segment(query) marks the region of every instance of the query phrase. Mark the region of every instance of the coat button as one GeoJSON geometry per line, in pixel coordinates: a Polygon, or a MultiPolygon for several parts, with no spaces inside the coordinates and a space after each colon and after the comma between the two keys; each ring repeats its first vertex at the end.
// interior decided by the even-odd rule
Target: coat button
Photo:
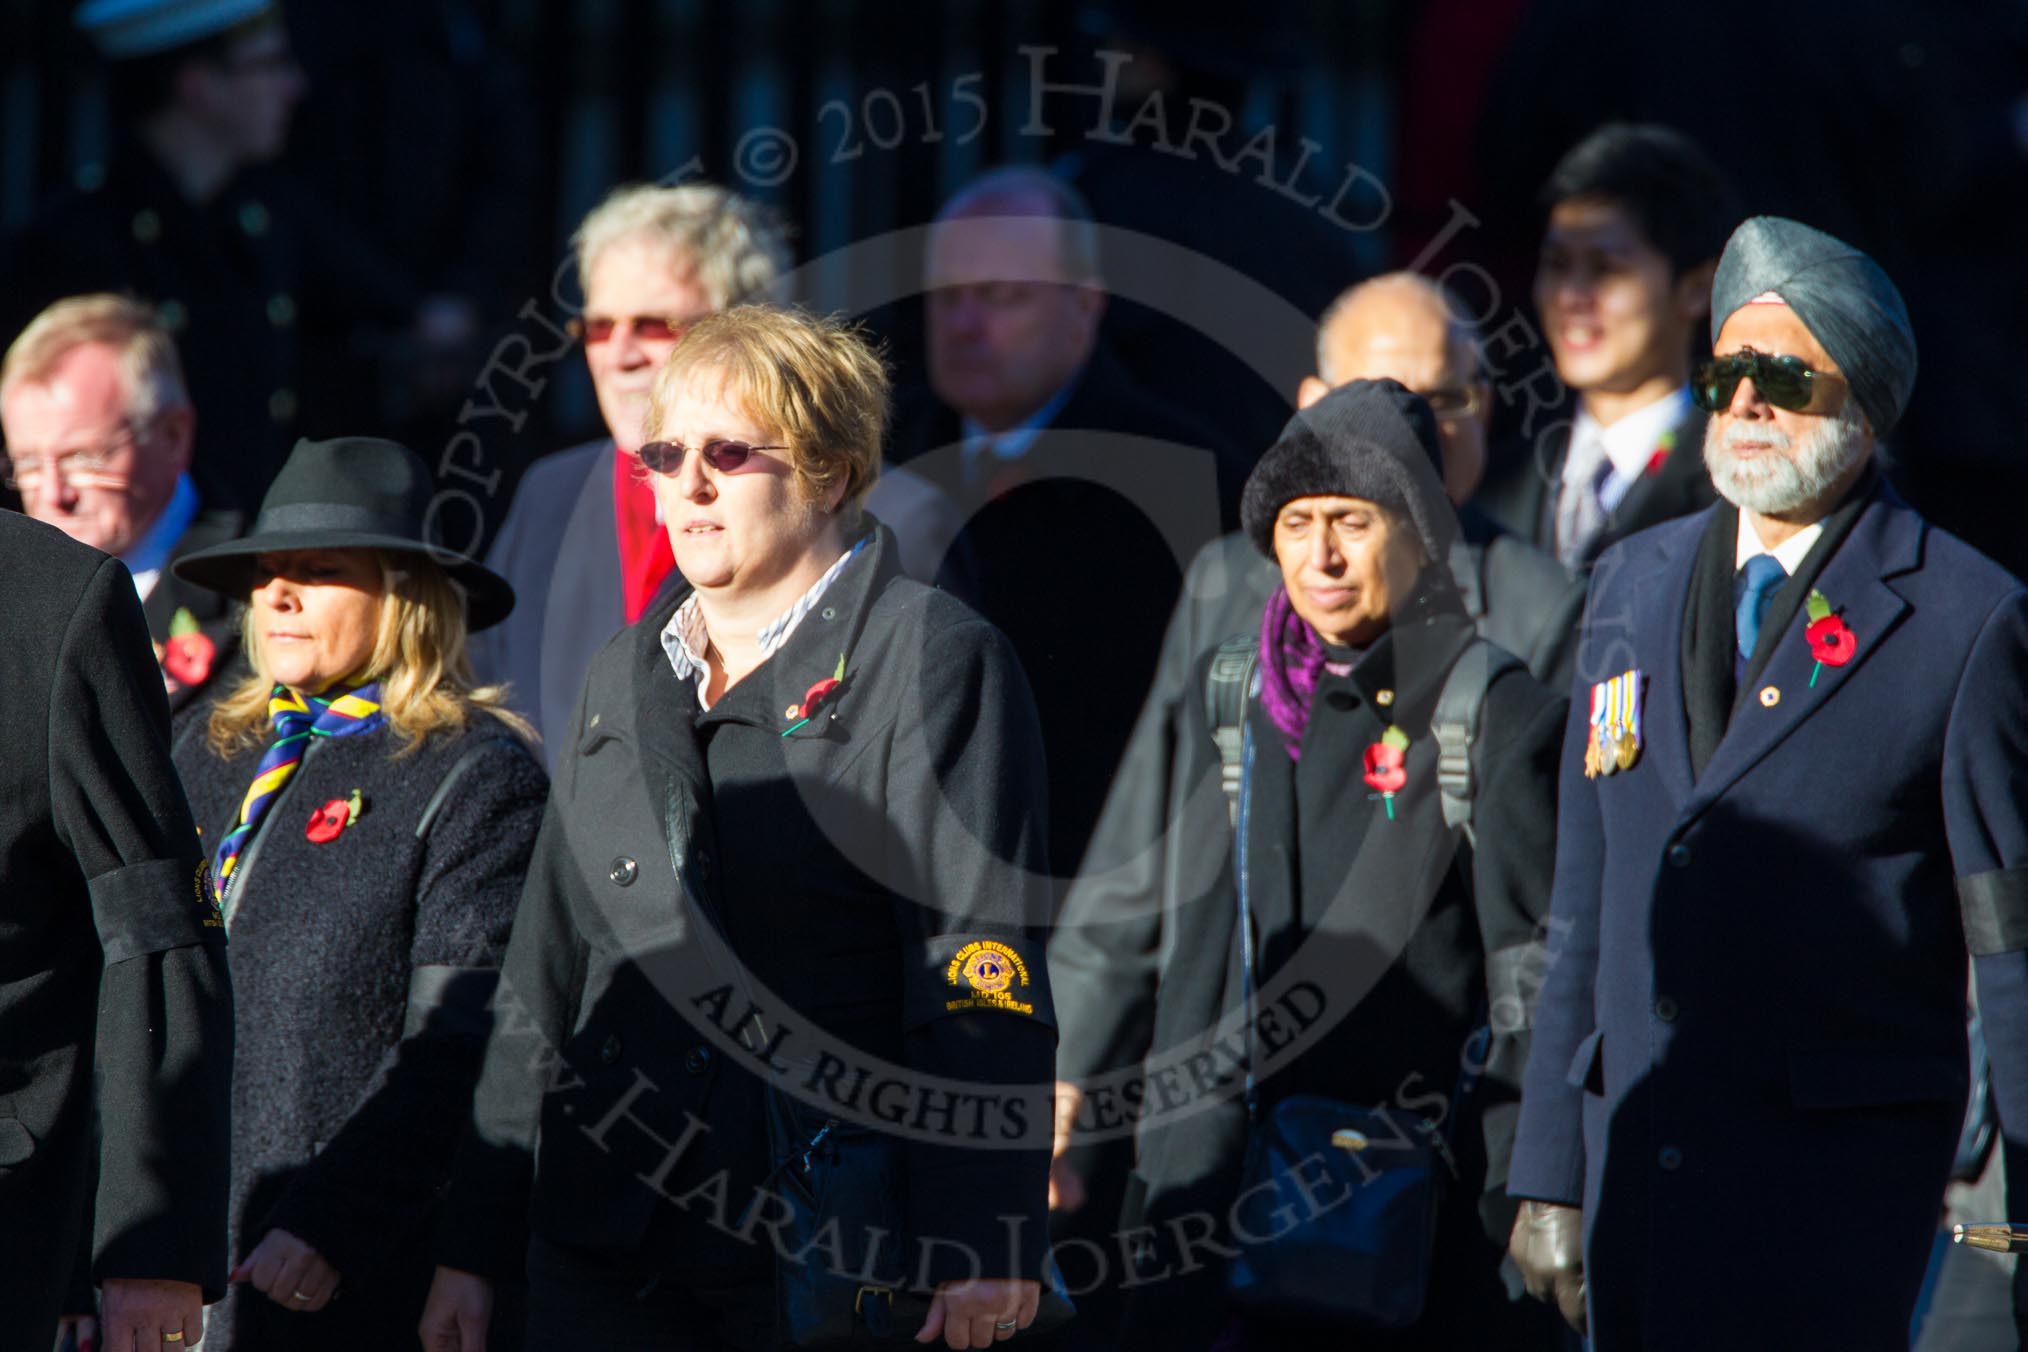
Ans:
{"type": "Polygon", "coordinates": [[[1674,1022],[1680,1012],[1674,1000],[1665,996],[1657,998],[1654,1004],[1654,1011],[1656,1018],[1665,1023],[1674,1022]]]}
{"type": "Polygon", "coordinates": [[[1678,843],[1670,846],[1666,853],[1666,859],[1670,866],[1679,869],[1687,868],[1691,861],[1691,852],[1688,846],[1684,844],[1678,843]]]}
{"type": "Polygon", "coordinates": [[[1679,1169],[1683,1162],[1683,1156],[1681,1150],[1673,1146],[1663,1146],[1658,1153],[1658,1164],[1664,1171],[1674,1171],[1679,1169]]]}
{"type": "Polygon", "coordinates": [[[708,1047],[700,1044],[692,1047],[686,1055],[684,1063],[685,1069],[693,1075],[700,1075],[709,1067],[711,1060],[711,1052],[708,1047]]]}
{"type": "Polygon", "coordinates": [[[609,869],[609,876],[612,882],[622,887],[630,885],[638,875],[638,866],[634,860],[625,856],[615,857],[609,869]]]}
{"type": "Polygon", "coordinates": [[[619,1059],[622,1049],[622,1041],[616,1033],[607,1037],[601,1046],[599,1053],[600,1059],[603,1064],[611,1065],[619,1059]]]}

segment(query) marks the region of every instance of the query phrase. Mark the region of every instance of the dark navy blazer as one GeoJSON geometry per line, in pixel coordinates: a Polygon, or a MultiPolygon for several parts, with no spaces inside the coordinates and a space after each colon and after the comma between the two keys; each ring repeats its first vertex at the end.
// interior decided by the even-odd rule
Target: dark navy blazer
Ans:
{"type": "Polygon", "coordinates": [[[1592,1330],[1598,1351],[1755,1345],[1905,1348],[1968,1088],[1965,1020],[1968,936],[1992,1044],[1995,1089],[2009,1142],[2028,1139],[2028,672],[2028,591],[2000,568],[1877,488],[1816,583],[1858,637],[1852,660],[1816,671],[1799,612],[1735,711],[1702,776],[1692,778],[1681,653],[1693,564],[1714,509],[1642,532],[1604,554],[1592,576],[1563,765],[1551,945],[1509,1183],[1514,1195],[1585,1206],[1592,1330]],[[1591,683],[1635,667],[1646,675],[1645,751],[1631,770],[1591,780],[1582,773],[1591,683]]]}

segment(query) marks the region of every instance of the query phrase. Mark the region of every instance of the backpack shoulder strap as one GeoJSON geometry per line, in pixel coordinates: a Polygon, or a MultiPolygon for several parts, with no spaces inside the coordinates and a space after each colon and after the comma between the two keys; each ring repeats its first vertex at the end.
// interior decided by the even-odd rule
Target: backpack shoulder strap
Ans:
{"type": "Polygon", "coordinates": [[[1230,820],[1236,827],[1242,774],[1243,732],[1247,704],[1255,680],[1258,658],[1258,637],[1249,633],[1229,637],[1218,646],[1206,676],[1205,701],[1210,734],[1218,750],[1221,764],[1221,786],[1227,800],[1230,820]]]}
{"type": "Polygon", "coordinates": [[[1443,817],[1447,827],[1462,830],[1468,843],[1476,845],[1471,803],[1476,790],[1476,760],[1483,708],[1489,687],[1507,671],[1524,669],[1520,658],[1482,639],[1474,639],[1452,668],[1441,691],[1431,721],[1431,731],[1438,748],[1438,783],[1443,817]]]}
{"type": "Polygon", "coordinates": [[[468,747],[449,768],[426,804],[414,830],[415,840],[426,840],[441,810],[462,777],[494,746],[505,744],[521,744],[519,738],[506,733],[496,736],[488,737],[468,747]]]}

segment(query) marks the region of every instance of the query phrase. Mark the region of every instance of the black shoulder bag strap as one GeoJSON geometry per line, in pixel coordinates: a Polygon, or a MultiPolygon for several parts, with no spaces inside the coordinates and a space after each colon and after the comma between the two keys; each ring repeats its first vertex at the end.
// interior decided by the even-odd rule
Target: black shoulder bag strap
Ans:
{"type": "Polygon", "coordinates": [[[1468,844],[1477,848],[1471,808],[1478,781],[1476,767],[1484,703],[1491,685],[1508,671],[1524,669],[1519,658],[1482,639],[1474,639],[1457,660],[1445,681],[1431,719],[1431,732],[1438,749],[1437,781],[1445,826],[1462,831],[1468,844]]]}
{"type": "Polygon", "coordinates": [[[1258,662],[1258,638],[1244,633],[1224,640],[1216,651],[1206,677],[1205,699],[1210,731],[1221,760],[1221,786],[1228,802],[1229,820],[1236,829],[1239,817],[1245,717],[1248,703],[1255,693],[1258,662]]]}
{"type": "Polygon", "coordinates": [[[427,839],[435,821],[460,779],[495,745],[520,744],[519,738],[503,733],[480,741],[467,748],[450,767],[425,805],[414,831],[414,837],[419,841],[427,839]]]}

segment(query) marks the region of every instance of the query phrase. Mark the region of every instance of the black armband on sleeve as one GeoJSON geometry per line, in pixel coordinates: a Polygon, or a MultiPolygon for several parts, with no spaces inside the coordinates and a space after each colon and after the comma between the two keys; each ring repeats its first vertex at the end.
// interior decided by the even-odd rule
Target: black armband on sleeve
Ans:
{"type": "Polygon", "coordinates": [[[979,1011],[994,1011],[1056,1027],[1048,985],[1048,969],[1043,943],[1021,936],[958,933],[933,936],[923,943],[909,972],[904,999],[904,1026],[910,1030],[950,1015],[979,1011]]]}
{"type": "Polygon", "coordinates": [[[182,947],[225,942],[225,926],[209,884],[209,869],[204,862],[190,859],[159,859],[119,868],[90,880],[88,887],[102,947],[104,965],[109,967],[132,958],[182,947]]]}
{"type": "Polygon", "coordinates": [[[2028,949],[2028,867],[1991,870],[1959,879],[1958,885],[1967,949],[1974,958],[2028,949]]]}
{"type": "Polygon", "coordinates": [[[406,1039],[426,1030],[434,1036],[484,1037],[490,1032],[493,996],[498,983],[499,970],[491,968],[471,968],[448,965],[427,965],[414,968],[411,978],[403,1035],[406,1039]]]}

